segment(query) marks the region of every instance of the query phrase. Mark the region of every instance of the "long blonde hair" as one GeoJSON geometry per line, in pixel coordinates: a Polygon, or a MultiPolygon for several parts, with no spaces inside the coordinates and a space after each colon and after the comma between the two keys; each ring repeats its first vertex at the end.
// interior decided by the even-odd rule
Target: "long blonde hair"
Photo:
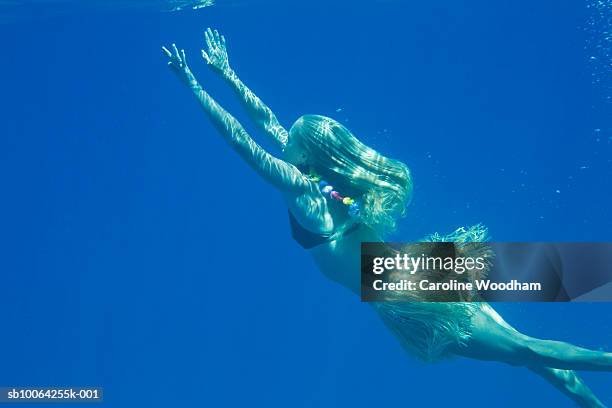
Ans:
{"type": "Polygon", "coordinates": [[[362,143],[342,124],[330,118],[318,115],[304,115],[295,122],[290,131],[290,137],[308,154],[308,164],[345,195],[361,199],[360,216],[361,221],[383,236],[395,229],[397,219],[405,215],[406,209],[412,195],[413,184],[408,167],[400,161],[388,158],[362,143]]]}

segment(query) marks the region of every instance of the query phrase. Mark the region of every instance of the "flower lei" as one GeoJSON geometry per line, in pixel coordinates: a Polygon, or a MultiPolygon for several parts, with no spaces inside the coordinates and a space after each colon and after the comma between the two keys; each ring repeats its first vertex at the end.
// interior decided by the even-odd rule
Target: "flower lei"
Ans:
{"type": "Polygon", "coordinates": [[[348,207],[348,212],[349,216],[354,217],[358,217],[360,213],[360,205],[359,201],[347,196],[343,196],[333,188],[333,186],[326,181],[322,179],[319,175],[311,171],[308,177],[311,181],[318,183],[319,188],[322,194],[329,197],[334,200],[339,202],[348,207]]]}

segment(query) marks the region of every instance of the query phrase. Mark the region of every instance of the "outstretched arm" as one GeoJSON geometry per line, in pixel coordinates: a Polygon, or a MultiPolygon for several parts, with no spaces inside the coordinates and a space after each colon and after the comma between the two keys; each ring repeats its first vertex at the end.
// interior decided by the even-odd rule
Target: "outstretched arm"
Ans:
{"type": "Polygon", "coordinates": [[[219,105],[200,85],[188,67],[184,50],[179,51],[173,43],[173,53],[163,46],[162,48],[169,60],[168,64],[194,93],[206,113],[212,121],[214,125],[229,143],[252,168],[266,180],[283,192],[306,192],[309,186],[308,181],[296,167],[282,160],[275,158],[259,146],[248,134],[239,122],[219,105]]]}
{"type": "Polygon", "coordinates": [[[251,117],[281,149],[286,145],[288,136],[287,130],[283,128],[270,108],[265,105],[240,79],[235,72],[230,66],[226,47],[225,38],[216,31],[208,28],[205,34],[205,38],[208,51],[202,50],[202,55],[206,62],[228,82],[239,96],[249,113],[251,117]]]}

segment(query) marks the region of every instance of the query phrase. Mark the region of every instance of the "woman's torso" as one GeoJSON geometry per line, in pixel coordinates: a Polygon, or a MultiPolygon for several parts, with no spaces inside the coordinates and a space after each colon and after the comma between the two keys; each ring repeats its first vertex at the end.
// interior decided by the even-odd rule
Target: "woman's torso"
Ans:
{"type": "MultiPolygon", "coordinates": [[[[513,329],[486,302],[448,302],[444,303],[418,302],[372,303],[376,310],[407,350],[417,356],[428,361],[436,360],[453,352],[453,347],[465,345],[469,338],[474,324],[478,324],[479,319],[491,320],[509,329],[513,329]]],[[[360,296],[361,274],[361,242],[381,242],[379,236],[370,228],[362,223],[359,228],[348,234],[342,235],[339,239],[326,242],[308,249],[318,267],[324,275],[360,296]]],[[[316,193],[295,197],[285,197],[289,210],[302,227],[315,234],[329,234],[337,228],[337,218],[329,208],[325,198],[317,190],[316,193]]]]}
{"type": "Polygon", "coordinates": [[[285,200],[294,219],[301,227],[314,235],[329,235],[341,229],[347,228],[346,232],[337,239],[324,242],[308,249],[318,267],[325,276],[349,289],[356,294],[360,295],[360,250],[362,242],[372,242],[380,240],[373,230],[364,224],[360,224],[357,228],[353,226],[359,220],[348,219],[338,212],[346,210],[342,208],[333,208],[315,186],[312,190],[305,194],[297,196],[285,195],[285,200]]]}

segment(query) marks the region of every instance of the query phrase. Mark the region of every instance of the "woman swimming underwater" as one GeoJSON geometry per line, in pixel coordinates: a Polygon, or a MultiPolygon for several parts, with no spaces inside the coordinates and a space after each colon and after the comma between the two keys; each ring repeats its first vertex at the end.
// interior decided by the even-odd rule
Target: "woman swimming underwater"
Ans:
{"type": "MultiPolygon", "coordinates": [[[[365,242],[381,242],[386,234],[394,229],[397,219],[403,216],[412,194],[412,182],[409,170],[403,163],[383,156],[361,142],[341,124],[329,118],[316,115],[305,115],[298,119],[288,132],[279,122],[271,110],[243,84],[229,64],[225,38],[209,28],[205,34],[207,49],[202,55],[207,64],[233,88],[248,110],[251,117],[264,133],[274,140],[282,153],[281,158],[273,156],[258,145],[235,118],[221,107],[199,84],[187,64],[185,52],[172,45],[172,51],[163,47],[169,66],[193,92],[207,115],[221,134],[250,167],[279,191],[287,204],[292,237],[309,252],[325,276],[360,294],[360,243],[365,242]]],[[[376,302],[371,304],[385,323],[398,338],[405,349],[423,360],[434,361],[454,355],[482,360],[497,361],[527,368],[543,377],[580,405],[586,407],[603,407],[601,403],[576,374],[574,370],[612,371],[612,353],[590,350],[562,342],[532,338],[515,330],[486,302],[376,302]]],[[[430,240],[457,242],[482,241],[486,239],[486,229],[480,225],[466,229],[460,229],[447,236],[433,235],[430,240]]]]}

